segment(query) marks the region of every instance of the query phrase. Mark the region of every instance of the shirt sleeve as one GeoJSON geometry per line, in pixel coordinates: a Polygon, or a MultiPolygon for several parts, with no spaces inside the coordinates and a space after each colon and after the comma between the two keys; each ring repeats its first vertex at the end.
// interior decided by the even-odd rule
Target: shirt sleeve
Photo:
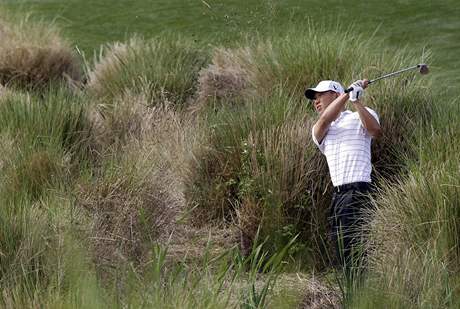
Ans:
{"type": "Polygon", "coordinates": [[[318,142],[314,134],[314,127],[316,126],[313,126],[312,129],[312,137],[313,141],[315,144],[319,149],[322,153],[324,153],[324,149],[325,147],[324,143],[325,137],[323,139],[320,144],[319,142],[318,142]]]}
{"type": "Polygon", "coordinates": [[[379,124],[380,124],[379,117],[377,113],[373,110],[371,108],[365,107],[372,116],[376,119],[379,124]]]}
{"type": "MultiPolygon", "coordinates": [[[[374,117],[379,124],[380,124],[379,118],[377,113],[373,110],[371,108],[365,107],[368,112],[374,117]]],[[[364,129],[364,126],[360,118],[360,123],[363,128],[363,132],[366,132],[365,134],[369,134],[367,132],[368,131],[364,129]]]]}

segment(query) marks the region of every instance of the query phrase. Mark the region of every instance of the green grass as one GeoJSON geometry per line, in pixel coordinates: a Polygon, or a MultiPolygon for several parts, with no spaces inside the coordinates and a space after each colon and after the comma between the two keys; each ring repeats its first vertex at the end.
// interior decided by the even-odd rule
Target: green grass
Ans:
{"type": "Polygon", "coordinates": [[[164,38],[147,40],[134,37],[124,44],[116,44],[107,47],[96,64],[94,69],[89,75],[89,92],[104,102],[110,102],[115,98],[122,98],[128,94],[132,96],[144,96],[150,106],[163,104],[184,105],[196,92],[196,85],[200,69],[205,66],[208,58],[206,52],[198,48],[191,40],[179,37],[168,36],[164,38]]]}

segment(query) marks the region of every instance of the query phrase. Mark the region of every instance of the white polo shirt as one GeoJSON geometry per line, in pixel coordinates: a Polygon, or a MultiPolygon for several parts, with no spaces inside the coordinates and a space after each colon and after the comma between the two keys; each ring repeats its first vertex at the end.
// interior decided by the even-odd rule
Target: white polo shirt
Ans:
{"type": "MultiPolygon", "coordinates": [[[[315,138],[312,127],[312,137],[314,142],[326,157],[333,185],[336,186],[356,182],[371,182],[371,173],[372,169],[371,160],[371,142],[372,138],[363,126],[358,113],[347,110],[342,112],[336,120],[332,122],[325,136],[320,144],[315,138]]],[[[371,108],[365,107],[378,122],[379,120],[378,115],[371,108]]]]}

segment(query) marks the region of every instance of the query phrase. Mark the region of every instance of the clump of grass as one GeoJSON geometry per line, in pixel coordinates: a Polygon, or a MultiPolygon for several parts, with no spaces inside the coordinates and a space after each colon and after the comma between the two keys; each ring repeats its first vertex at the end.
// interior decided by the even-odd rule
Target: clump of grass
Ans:
{"type": "Polygon", "coordinates": [[[156,148],[145,146],[134,141],[122,148],[123,155],[114,154],[110,160],[106,158],[101,175],[92,180],[85,180],[80,183],[77,194],[78,198],[78,204],[86,209],[93,222],[89,236],[92,243],[94,259],[100,273],[104,278],[111,273],[112,269],[119,270],[123,263],[130,262],[141,271],[143,266],[147,261],[150,248],[152,244],[166,238],[173,231],[178,213],[184,203],[177,183],[166,162],[161,160],[156,148]]]}
{"type": "Polygon", "coordinates": [[[46,87],[51,83],[60,82],[65,82],[72,85],[81,81],[82,77],[81,63],[67,41],[62,38],[58,29],[53,24],[42,21],[33,21],[31,16],[21,17],[3,12],[0,17],[0,34],[2,38],[0,45],[0,84],[28,89],[32,89],[46,87]]]}
{"type": "Polygon", "coordinates": [[[17,201],[3,202],[6,207],[2,207],[1,214],[1,238],[0,281],[3,287],[13,286],[17,283],[23,283],[30,288],[49,275],[45,270],[46,259],[45,254],[47,245],[43,238],[44,235],[49,235],[48,241],[52,242],[46,212],[37,207],[33,207],[27,200],[17,201]]]}
{"type": "Polygon", "coordinates": [[[113,98],[122,97],[128,92],[135,95],[145,94],[148,100],[149,105],[182,105],[192,98],[195,93],[198,73],[207,60],[207,56],[205,52],[196,46],[193,42],[183,38],[173,38],[167,36],[149,40],[135,37],[124,43],[115,43],[104,48],[94,64],[94,69],[90,70],[89,75],[88,89],[95,97],[109,103],[113,98]]]}
{"type": "Polygon", "coordinates": [[[202,69],[199,74],[198,99],[197,98],[198,103],[203,103],[209,100],[230,100],[228,101],[239,100],[249,96],[249,75],[246,68],[244,66],[239,60],[240,54],[247,53],[247,49],[235,50],[219,48],[216,48],[212,57],[211,64],[207,67],[202,69]]]}
{"type": "Polygon", "coordinates": [[[458,283],[454,279],[459,273],[458,265],[459,261],[458,246],[458,232],[460,225],[458,219],[458,183],[444,170],[428,178],[420,175],[410,180],[401,187],[404,192],[392,192],[396,197],[383,202],[374,222],[375,232],[373,240],[376,244],[377,251],[373,256],[374,268],[379,278],[389,284],[385,290],[388,294],[394,291],[402,292],[407,298],[399,301],[413,305],[420,305],[424,303],[430,303],[434,307],[453,303],[458,292],[458,283]]]}
{"type": "Polygon", "coordinates": [[[39,299],[49,292],[66,293],[68,287],[74,284],[74,280],[88,270],[83,251],[84,245],[78,237],[76,226],[72,223],[79,219],[78,214],[72,211],[71,200],[63,195],[64,190],[60,191],[56,190],[43,195],[39,201],[31,201],[26,194],[23,198],[9,199],[2,193],[2,203],[5,207],[1,208],[0,242],[1,246],[0,267],[0,285],[2,289],[2,297],[0,301],[0,306],[10,308],[33,302],[40,303],[39,299]]]}
{"type": "MultiPolygon", "coordinates": [[[[392,80],[381,82],[381,84],[370,87],[366,101],[366,103],[379,113],[382,135],[377,139],[373,141],[372,156],[372,161],[374,169],[374,180],[384,179],[388,181],[392,179],[396,179],[403,173],[407,173],[408,162],[415,160],[419,154],[417,147],[421,132],[427,127],[431,125],[437,109],[435,97],[430,90],[430,80],[416,80],[412,78],[403,77],[392,80]]],[[[399,59],[395,61],[394,68],[403,66],[403,63],[407,63],[408,59],[399,59]]]]}
{"type": "Polygon", "coordinates": [[[96,103],[91,105],[88,112],[92,125],[92,133],[93,146],[101,152],[106,152],[106,149],[112,145],[122,145],[127,142],[132,138],[140,139],[155,126],[155,122],[157,115],[161,113],[157,107],[148,105],[148,99],[143,95],[134,95],[126,94],[125,96],[116,99],[109,105],[96,103]]]}
{"type": "Polygon", "coordinates": [[[169,107],[149,105],[149,101],[146,94],[135,95],[127,92],[123,97],[114,99],[110,104],[101,104],[96,102],[90,105],[88,113],[92,126],[92,133],[91,138],[93,146],[102,154],[108,150],[113,151],[112,147],[121,147],[133,139],[140,140],[151,137],[153,132],[158,133],[167,130],[167,127],[174,123],[179,119],[169,107]]]}
{"type": "Polygon", "coordinates": [[[32,95],[19,93],[12,91],[6,91],[0,99],[1,122],[0,132],[13,138],[14,142],[12,146],[15,150],[11,156],[3,157],[3,171],[6,175],[3,188],[5,197],[16,198],[26,194],[33,200],[39,199],[45,191],[60,184],[70,184],[72,175],[79,172],[77,167],[83,162],[87,152],[87,138],[89,134],[89,126],[83,110],[83,104],[78,98],[64,90],[47,92],[46,98],[38,98],[32,95]]]}

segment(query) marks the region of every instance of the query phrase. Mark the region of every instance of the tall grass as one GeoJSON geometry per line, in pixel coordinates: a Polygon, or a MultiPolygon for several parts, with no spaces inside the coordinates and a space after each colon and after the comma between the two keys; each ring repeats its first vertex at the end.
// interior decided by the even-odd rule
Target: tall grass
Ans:
{"type": "Polygon", "coordinates": [[[370,259],[372,272],[368,281],[368,289],[355,300],[356,307],[380,306],[378,307],[411,308],[454,308],[458,307],[460,266],[459,242],[460,214],[459,196],[460,162],[458,158],[458,133],[460,129],[457,122],[452,122],[448,120],[455,117],[459,110],[455,101],[438,109],[432,123],[436,125],[436,128],[423,130],[425,139],[419,141],[419,159],[410,166],[410,173],[396,185],[387,184],[379,199],[371,226],[371,236],[373,251],[370,259]]]}
{"type": "Polygon", "coordinates": [[[281,87],[288,93],[300,99],[306,87],[316,85],[320,80],[331,79],[343,82],[347,85],[357,78],[362,78],[385,68],[389,63],[380,54],[369,52],[371,45],[378,45],[383,43],[374,39],[355,37],[351,31],[344,31],[338,27],[335,29],[311,24],[300,32],[296,27],[291,27],[281,34],[271,36],[255,35],[248,37],[239,44],[243,45],[232,49],[217,48],[214,52],[210,66],[200,73],[200,93],[202,98],[221,98],[225,99],[246,98],[254,96],[263,97],[272,93],[281,87]]]}
{"type": "Polygon", "coordinates": [[[87,138],[90,132],[89,124],[86,120],[83,103],[80,99],[64,90],[50,90],[45,99],[39,98],[32,95],[8,91],[0,99],[1,120],[0,131],[2,135],[11,138],[9,154],[4,157],[2,166],[5,184],[3,188],[6,197],[17,197],[21,200],[23,194],[29,195],[33,200],[39,199],[43,191],[50,188],[71,183],[73,177],[79,173],[79,168],[83,166],[88,152],[87,138]]]}
{"type": "Polygon", "coordinates": [[[92,222],[87,234],[91,242],[93,259],[103,277],[113,275],[112,271],[118,272],[119,268],[128,263],[132,263],[140,272],[149,258],[150,247],[154,244],[163,241],[174,231],[176,218],[184,203],[178,184],[167,164],[161,162],[156,147],[143,148],[134,142],[124,148],[121,156],[117,154],[110,159],[105,158],[105,165],[98,176],[82,179],[77,188],[77,204],[86,209],[92,222]]]}
{"type": "Polygon", "coordinates": [[[59,30],[54,24],[47,22],[43,22],[31,21],[30,14],[25,17],[2,11],[0,15],[0,34],[2,39],[0,43],[0,84],[5,85],[29,89],[48,87],[50,83],[59,82],[64,82],[71,86],[77,85],[82,80],[82,65],[67,41],[62,38],[59,30]]]}
{"type": "MultiPolygon", "coordinates": [[[[209,115],[210,130],[210,145],[196,154],[195,167],[187,185],[188,200],[194,205],[194,222],[203,225],[220,222],[228,224],[236,224],[241,228],[243,250],[249,249],[260,225],[262,238],[271,235],[270,243],[277,248],[300,230],[306,229],[305,237],[310,238],[320,227],[313,221],[324,217],[324,199],[319,195],[320,199],[314,202],[310,199],[309,192],[317,192],[321,182],[315,181],[317,175],[325,174],[325,163],[310,143],[309,132],[310,121],[305,117],[306,107],[288,99],[280,92],[279,96],[268,97],[264,100],[254,101],[244,106],[223,108],[216,113],[209,115]],[[307,225],[300,228],[307,221],[307,225]]],[[[323,181],[329,182],[324,176],[323,181]]]]}
{"type": "Polygon", "coordinates": [[[88,91],[107,103],[116,97],[123,97],[128,92],[137,95],[142,94],[147,96],[150,105],[164,104],[169,105],[182,105],[193,98],[196,88],[198,72],[207,60],[207,54],[189,39],[172,37],[157,37],[156,39],[146,40],[136,36],[124,43],[114,43],[102,49],[99,57],[95,59],[94,68],[89,70],[88,91]]]}
{"type": "MultiPolygon", "coordinates": [[[[107,46],[88,71],[88,87],[72,94],[65,85],[50,78],[38,92],[28,92],[29,86],[2,89],[0,100],[0,203],[0,281],[3,307],[148,307],[261,308],[273,305],[275,283],[283,266],[296,270],[329,270],[329,249],[326,232],[331,186],[325,160],[311,141],[311,127],[317,117],[303,97],[303,89],[323,79],[336,79],[346,85],[355,79],[379,74],[413,63],[417,58],[406,51],[390,52],[372,38],[357,38],[353,33],[311,26],[301,33],[293,30],[271,36],[243,40],[238,48],[215,46],[213,56],[194,42],[166,35],[152,40],[137,38],[107,46]],[[207,230],[224,230],[227,238],[215,245],[202,239],[207,230]]],[[[419,81],[410,74],[374,84],[366,92],[366,103],[379,113],[384,135],[373,144],[374,178],[381,188],[375,197],[377,206],[370,225],[369,266],[364,288],[345,290],[344,305],[354,307],[455,307],[458,298],[459,216],[458,105],[435,104],[437,92],[430,89],[430,81],[419,81]]],[[[328,304],[336,306],[340,298],[333,286],[305,295],[305,304],[312,304],[316,294],[329,294],[328,304]]]]}
{"type": "MultiPolygon", "coordinates": [[[[196,224],[204,224],[221,221],[226,224],[237,224],[242,231],[242,246],[246,247],[260,225],[264,235],[270,235],[275,248],[291,235],[302,232],[304,243],[297,248],[311,265],[327,265],[326,217],[329,205],[331,185],[324,159],[311,141],[311,127],[315,120],[313,110],[305,99],[301,99],[305,85],[315,84],[322,79],[350,80],[371,72],[375,74],[413,61],[412,55],[402,52],[391,58],[366,52],[373,40],[357,40],[356,46],[347,39],[347,34],[332,32],[321,33],[317,29],[294,37],[288,35],[259,41],[255,40],[244,49],[226,50],[218,49],[211,66],[203,70],[200,81],[201,98],[209,125],[209,139],[205,148],[197,153],[194,169],[187,187],[188,200],[194,211],[196,224]],[[225,82],[229,77],[233,78],[227,89],[215,84],[216,76],[225,82]],[[240,74],[245,78],[244,83],[238,84],[240,74]],[[357,63],[348,59],[361,59],[357,63]],[[236,87],[235,83],[246,87],[236,87]]],[[[374,179],[390,181],[404,170],[408,158],[415,158],[417,152],[413,146],[419,129],[428,123],[433,112],[433,99],[423,83],[404,76],[400,78],[374,85],[368,91],[366,103],[379,113],[384,133],[383,137],[374,142],[373,154],[374,162],[374,179]]]]}

